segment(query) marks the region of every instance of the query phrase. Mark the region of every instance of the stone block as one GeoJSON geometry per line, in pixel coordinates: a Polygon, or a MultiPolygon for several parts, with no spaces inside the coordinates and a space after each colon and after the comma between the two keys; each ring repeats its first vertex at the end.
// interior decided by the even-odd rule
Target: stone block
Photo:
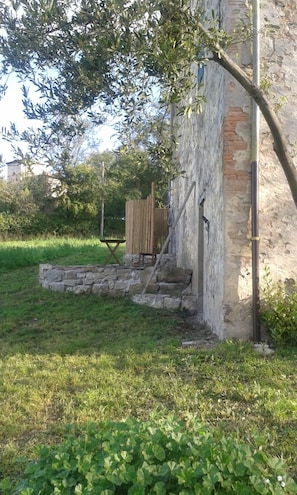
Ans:
{"type": "Polygon", "coordinates": [[[87,274],[86,272],[85,278],[83,280],[83,284],[88,285],[93,285],[96,280],[97,282],[97,275],[96,273],[92,273],[88,272],[87,274]]]}
{"type": "MultiPolygon", "coordinates": [[[[153,271],[153,267],[148,267],[140,271],[140,280],[143,285],[145,285],[147,281],[151,275],[152,271],[153,271]]],[[[156,282],[156,275],[155,273],[151,281],[152,283],[156,282]]]]}
{"type": "Polygon", "coordinates": [[[164,299],[164,303],[163,307],[167,309],[172,309],[176,310],[180,308],[181,304],[181,298],[179,297],[165,297],[164,299]]]}
{"type": "Polygon", "coordinates": [[[128,292],[128,290],[129,284],[127,280],[116,280],[114,286],[114,291],[117,292],[128,292]]]}
{"type": "Polygon", "coordinates": [[[105,282],[101,284],[95,284],[93,285],[91,290],[93,294],[95,294],[105,296],[110,294],[109,285],[108,287],[108,282],[105,282]]]}
{"type": "Polygon", "coordinates": [[[46,264],[42,264],[40,265],[39,266],[39,280],[40,282],[47,278],[47,272],[52,269],[52,265],[46,264]]]}
{"type": "Polygon", "coordinates": [[[79,269],[80,274],[81,273],[98,272],[103,271],[103,267],[102,267],[95,265],[83,265],[85,266],[74,267],[75,269],[79,269]]]}
{"type": "Polygon", "coordinates": [[[109,280],[107,281],[108,285],[109,291],[113,291],[114,290],[115,282],[114,280],[109,280]]]}
{"type": "Polygon", "coordinates": [[[182,296],[191,296],[192,294],[192,288],[190,283],[182,292],[182,296]]]}
{"type": "Polygon", "coordinates": [[[65,279],[63,282],[65,288],[68,287],[73,287],[82,285],[82,282],[77,280],[71,279],[65,279]]]}
{"type": "Polygon", "coordinates": [[[77,275],[77,279],[85,279],[86,277],[86,272],[81,272],[83,271],[78,270],[77,275]]]}
{"type": "Polygon", "coordinates": [[[139,262],[139,255],[137,254],[125,254],[123,257],[124,266],[127,267],[129,267],[138,266],[139,262]]]}
{"type": "Polygon", "coordinates": [[[163,295],[153,295],[152,299],[151,300],[150,307],[157,309],[161,309],[164,308],[164,302],[165,296],[163,295]]]}
{"type": "Polygon", "coordinates": [[[65,270],[64,273],[64,279],[76,279],[79,272],[73,269],[71,270],[65,270]]]}
{"type": "Polygon", "coordinates": [[[112,273],[108,274],[105,273],[103,279],[103,280],[110,281],[114,281],[118,279],[116,278],[118,278],[116,273],[112,273]]]}
{"type": "Polygon", "coordinates": [[[106,278],[104,272],[96,273],[98,272],[94,273],[93,279],[94,283],[99,283],[99,284],[103,282],[103,281],[107,279],[106,278]]]}
{"type": "Polygon", "coordinates": [[[49,283],[49,287],[52,291],[63,292],[65,291],[65,287],[63,283],[61,282],[62,283],[56,282],[52,283],[49,283]]]}
{"type": "MultiPolygon", "coordinates": [[[[164,254],[161,258],[159,265],[160,269],[167,269],[176,268],[177,263],[176,262],[176,256],[173,254],[164,254]]],[[[160,255],[157,255],[157,261],[159,261],[160,257],[160,255]]]]}
{"type": "Polygon", "coordinates": [[[172,296],[180,296],[180,298],[182,293],[187,287],[187,285],[183,283],[172,283],[162,282],[158,284],[155,284],[158,286],[160,295],[161,294],[166,294],[172,296]]]}
{"type": "Polygon", "coordinates": [[[180,268],[169,268],[171,269],[161,270],[157,273],[157,282],[172,283],[183,283],[188,285],[190,283],[192,274],[192,270],[180,268]]]}
{"type": "Polygon", "coordinates": [[[39,271],[41,272],[50,270],[54,267],[53,266],[52,264],[40,264],[39,267],[39,271]]]}
{"type": "Polygon", "coordinates": [[[107,272],[112,273],[116,273],[118,268],[119,268],[120,265],[116,264],[107,264],[109,265],[104,265],[104,272],[107,273],[107,272]]]}
{"type": "Polygon", "coordinates": [[[49,284],[52,284],[57,282],[61,282],[63,279],[63,273],[64,273],[62,269],[58,269],[54,268],[56,269],[48,270],[46,274],[46,278],[49,284]]]}
{"type": "Polygon", "coordinates": [[[48,280],[43,280],[39,279],[39,283],[44,289],[51,290],[50,284],[46,281],[48,280]]]}
{"type": "MultiPolygon", "coordinates": [[[[150,283],[148,287],[146,289],[146,293],[151,294],[158,294],[159,292],[159,288],[158,284],[154,283],[150,283]]],[[[142,289],[143,291],[144,286],[143,284],[142,289]]]]}
{"type": "Polygon", "coordinates": [[[133,272],[134,271],[129,268],[121,267],[117,269],[117,274],[118,278],[125,279],[131,278],[131,272],[133,272]]]}
{"type": "Polygon", "coordinates": [[[159,309],[164,307],[164,296],[157,296],[153,294],[148,294],[140,295],[142,294],[138,294],[132,297],[132,301],[137,304],[144,305],[158,309],[159,309]]]}
{"type": "Polygon", "coordinates": [[[131,280],[136,281],[134,282],[140,283],[141,279],[140,274],[141,272],[138,270],[132,270],[130,276],[131,276],[131,280]]]}
{"type": "Polygon", "coordinates": [[[79,285],[81,286],[69,287],[66,290],[66,292],[70,292],[78,295],[87,294],[88,294],[92,291],[91,290],[90,286],[89,286],[79,285]]]}
{"type": "Polygon", "coordinates": [[[142,292],[143,288],[142,284],[138,282],[136,282],[130,281],[129,288],[129,294],[133,295],[136,294],[140,294],[142,292]]]}
{"type": "Polygon", "coordinates": [[[194,296],[183,296],[181,300],[181,309],[184,310],[188,311],[189,313],[194,314],[197,312],[198,308],[197,298],[194,296]]]}

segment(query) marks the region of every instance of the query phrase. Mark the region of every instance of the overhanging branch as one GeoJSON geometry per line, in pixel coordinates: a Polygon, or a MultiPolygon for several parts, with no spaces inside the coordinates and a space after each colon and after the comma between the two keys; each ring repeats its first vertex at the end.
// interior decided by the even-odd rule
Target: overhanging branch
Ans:
{"type": "Polygon", "coordinates": [[[253,82],[246,74],[228,55],[217,43],[213,42],[211,35],[203,25],[199,24],[199,28],[205,36],[208,42],[209,47],[213,54],[213,60],[215,61],[234,77],[253,99],[259,107],[262,114],[266,122],[270,129],[274,142],[274,150],[282,167],[288,182],[295,205],[297,208],[297,171],[288,151],[288,146],[287,141],[282,130],[280,122],[272,106],[263,91],[257,86],[253,82]]]}

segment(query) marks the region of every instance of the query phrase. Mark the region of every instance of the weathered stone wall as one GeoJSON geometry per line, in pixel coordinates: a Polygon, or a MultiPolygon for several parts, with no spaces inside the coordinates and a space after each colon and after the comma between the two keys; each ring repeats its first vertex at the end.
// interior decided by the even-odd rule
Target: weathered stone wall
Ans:
{"type": "MultiPolygon", "coordinates": [[[[174,209],[178,211],[192,182],[196,181],[196,187],[189,200],[176,231],[177,262],[179,266],[193,268],[192,292],[198,296],[198,307],[202,317],[221,338],[228,337],[248,338],[252,336],[252,318],[251,297],[252,293],[251,234],[251,99],[233,78],[209,61],[204,74],[204,93],[207,101],[201,115],[177,119],[178,158],[181,170],[187,171],[174,182],[174,209]]],[[[284,174],[275,156],[270,133],[265,122],[261,118],[260,189],[260,269],[268,265],[274,279],[297,278],[297,245],[296,241],[297,215],[284,174]]],[[[269,92],[270,98],[275,98],[275,103],[284,100],[279,114],[284,130],[288,137],[292,154],[296,154],[297,118],[297,108],[295,102],[297,95],[297,26],[296,1],[277,2],[273,0],[263,0],[260,5],[262,22],[261,47],[262,77],[266,75],[271,85],[269,92]],[[263,27],[268,24],[268,30],[263,27]]],[[[215,0],[207,4],[208,12],[213,8],[217,13],[225,29],[230,32],[244,19],[249,7],[244,0],[215,0]]],[[[228,50],[229,54],[251,74],[251,43],[232,44],[228,50]]]]}
{"type": "MultiPolygon", "coordinates": [[[[225,100],[224,121],[222,137],[223,141],[223,183],[224,205],[224,306],[223,310],[224,324],[224,337],[248,338],[252,335],[251,316],[252,275],[251,268],[251,248],[250,244],[251,230],[250,220],[251,192],[251,114],[252,103],[251,99],[243,89],[227,72],[225,78],[225,100]]],[[[245,1],[239,0],[230,1],[226,0],[223,21],[226,31],[232,33],[237,27],[240,21],[246,19],[247,5],[245,1]]],[[[251,62],[251,47],[250,42],[231,45],[228,50],[228,54],[245,69],[249,70],[251,62]]]]}
{"type": "Polygon", "coordinates": [[[76,294],[87,294],[91,293],[101,295],[123,295],[130,293],[141,292],[143,286],[142,281],[143,270],[137,269],[129,269],[116,265],[98,266],[94,265],[66,266],[43,264],[39,268],[39,281],[42,287],[50,290],[62,292],[72,292],[76,294]]]}
{"type": "Polygon", "coordinates": [[[130,295],[136,303],[148,305],[157,308],[177,309],[186,310],[192,313],[196,311],[197,305],[196,299],[191,293],[191,281],[192,271],[163,266],[153,277],[145,295],[141,294],[154,267],[128,267],[116,265],[98,266],[94,265],[66,266],[43,264],[39,268],[39,281],[41,286],[46,289],[62,292],[71,292],[77,294],[95,294],[101,296],[121,297],[130,295]]]}
{"type": "MultiPolygon", "coordinates": [[[[282,169],[275,156],[271,136],[267,126],[261,119],[261,128],[260,187],[260,264],[262,275],[265,266],[269,267],[273,280],[283,280],[297,277],[297,213],[282,169]]],[[[284,131],[289,143],[289,150],[297,165],[296,155],[297,151],[297,38],[297,0],[276,1],[270,0],[262,0],[261,5],[261,22],[262,26],[261,45],[261,59],[263,63],[262,77],[266,77],[269,84],[269,97],[274,100],[275,104],[280,106],[278,113],[284,131]]]]}
{"type": "MultiPolygon", "coordinates": [[[[198,310],[202,319],[215,330],[220,337],[224,336],[223,332],[224,322],[223,315],[224,263],[223,255],[224,251],[224,204],[223,193],[222,160],[223,147],[222,134],[224,114],[225,88],[224,71],[217,65],[213,63],[208,63],[204,71],[202,94],[205,96],[207,102],[204,106],[201,114],[191,116],[191,118],[182,117],[178,119],[176,132],[178,144],[177,155],[181,170],[187,172],[175,180],[173,192],[175,213],[179,210],[192,182],[196,181],[196,186],[189,199],[176,230],[176,249],[178,266],[189,267],[193,269],[192,291],[198,298],[198,310]]],[[[218,9],[218,2],[211,2],[210,8],[218,9]]],[[[192,72],[197,79],[197,66],[192,72]]]]}

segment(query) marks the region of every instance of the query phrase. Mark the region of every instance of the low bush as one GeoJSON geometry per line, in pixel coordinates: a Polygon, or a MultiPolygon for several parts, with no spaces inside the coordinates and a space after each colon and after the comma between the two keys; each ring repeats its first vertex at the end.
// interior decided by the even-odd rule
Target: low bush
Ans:
{"type": "Polygon", "coordinates": [[[265,286],[263,289],[263,296],[261,302],[261,318],[265,325],[269,336],[272,342],[276,346],[290,345],[297,346],[297,287],[295,283],[280,283],[282,282],[272,283],[268,273],[265,278],[265,286]]]}
{"type": "MultiPolygon", "coordinates": [[[[22,214],[12,213],[0,212],[0,240],[14,239],[33,238],[40,236],[86,236],[99,236],[99,228],[97,218],[88,220],[84,219],[75,220],[71,219],[68,220],[55,214],[50,215],[40,212],[34,212],[26,215],[22,214]]],[[[125,233],[125,220],[120,218],[106,217],[104,223],[104,235],[110,237],[124,237],[125,233]]]]}
{"type": "Polygon", "coordinates": [[[3,213],[0,212],[0,240],[29,238],[45,235],[52,236],[83,236],[98,235],[98,228],[96,220],[91,221],[87,220],[73,221],[74,220],[69,221],[54,215],[49,215],[39,212],[34,212],[29,214],[3,213]]]}
{"type": "Polygon", "coordinates": [[[92,424],[79,431],[70,426],[62,444],[51,447],[42,446],[37,449],[37,458],[29,463],[22,478],[16,486],[12,487],[7,480],[1,483],[6,495],[48,495],[52,494],[69,495],[107,495],[118,494],[137,495],[148,494],[213,495],[234,494],[238,495],[269,494],[297,494],[297,484],[286,474],[283,463],[279,459],[267,457],[261,449],[237,442],[234,438],[223,436],[214,430],[208,430],[191,419],[188,424],[171,419],[142,422],[130,419],[125,422],[108,422],[97,426],[92,424]]]}

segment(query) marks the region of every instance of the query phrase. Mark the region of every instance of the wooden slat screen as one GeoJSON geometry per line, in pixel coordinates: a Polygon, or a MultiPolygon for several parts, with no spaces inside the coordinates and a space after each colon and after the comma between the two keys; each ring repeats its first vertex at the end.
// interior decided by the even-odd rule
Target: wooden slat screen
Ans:
{"type": "Polygon", "coordinates": [[[163,243],[167,236],[168,227],[167,226],[167,209],[153,209],[152,196],[150,195],[146,200],[130,200],[126,202],[126,254],[152,253],[156,253],[160,252],[163,243]]]}

